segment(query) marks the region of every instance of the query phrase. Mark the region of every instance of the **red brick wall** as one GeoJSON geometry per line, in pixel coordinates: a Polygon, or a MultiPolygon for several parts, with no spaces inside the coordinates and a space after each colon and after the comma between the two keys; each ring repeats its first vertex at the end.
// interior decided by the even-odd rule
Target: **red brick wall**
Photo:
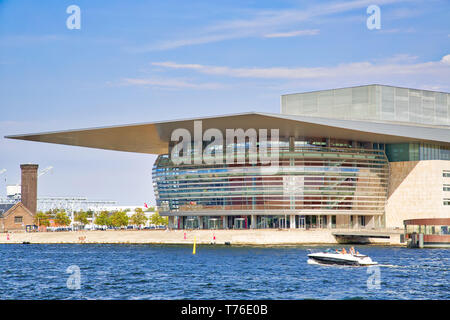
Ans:
{"type": "Polygon", "coordinates": [[[34,225],[34,217],[29,214],[22,206],[17,206],[14,210],[5,217],[0,220],[0,231],[4,232],[17,231],[24,231],[27,225],[34,225]],[[15,223],[15,217],[19,217],[22,216],[22,223],[15,223]]]}
{"type": "Polygon", "coordinates": [[[37,175],[38,165],[34,164],[23,164],[19,167],[21,167],[21,201],[25,206],[27,208],[32,212],[30,213],[36,214],[37,204],[37,175]]]}

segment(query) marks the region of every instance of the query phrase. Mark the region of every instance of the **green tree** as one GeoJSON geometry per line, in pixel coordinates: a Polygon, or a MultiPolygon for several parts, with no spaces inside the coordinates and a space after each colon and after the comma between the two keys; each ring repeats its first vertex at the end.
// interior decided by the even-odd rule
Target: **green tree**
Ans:
{"type": "Polygon", "coordinates": [[[142,213],[143,212],[142,208],[138,207],[137,208],[136,207],[134,211],[136,212],[134,213],[142,213]]]}
{"type": "Polygon", "coordinates": [[[55,219],[56,218],[56,214],[62,210],[64,209],[60,209],[54,208],[56,209],[51,209],[47,211],[46,212],[47,216],[51,219],[55,219]]]}
{"type": "Polygon", "coordinates": [[[129,219],[125,211],[117,211],[113,213],[111,217],[111,222],[112,226],[117,227],[127,226],[128,224],[129,219]]]}
{"type": "Polygon", "coordinates": [[[101,211],[96,217],[94,222],[96,225],[105,226],[111,226],[112,224],[111,218],[109,212],[107,211],[101,211]]]}
{"type": "Polygon", "coordinates": [[[143,225],[147,222],[148,219],[147,218],[143,212],[141,208],[136,208],[135,211],[136,212],[132,215],[130,220],[131,224],[136,225],[138,226],[143,225]]]}
{"type": "Polygon", "coordinates": [[[168,217],[161,217],[160,215],[160,225],[168,226],[168,221],[169,223],[168,217]]]}
{"type": "Polygon", "coordinates": [[[35,216],[34,221],[35,219],[35,224],[38,226],[47,226],[47,228],[50,224],[49,217],[48,213],[45,213],[41,211],[39,211],[35,216]]]}
{"type": "Polygon", "coordinates": [[[161,217],[158,212],[155,212],[150,218],[150,222],[155,225],[163,225],[167,226],[168,224],[168,218],[166,217],[161,217]]]}
{"type": "Polygon", "coordinates": [[[87,225],[88,223],[88,212],[84,212],[83,210],[80,211],[75,213],[74,215],[74,219],[77,223],[78,222],[83,225],[87,225]]]}
{"type": "Polygon", "coordinates": [[[95,213],[91,210],[88,210],[87,212],[86,210],[87,218],[93,218],[94,214],[95,213]]]}
{"type": "Polygon", "coordinates": [[[58,225],[65,226],[70,225],[71,221],[64,209],[60,209],[62,210],[58,210],[55,214],[55,223],[58,225]]]}

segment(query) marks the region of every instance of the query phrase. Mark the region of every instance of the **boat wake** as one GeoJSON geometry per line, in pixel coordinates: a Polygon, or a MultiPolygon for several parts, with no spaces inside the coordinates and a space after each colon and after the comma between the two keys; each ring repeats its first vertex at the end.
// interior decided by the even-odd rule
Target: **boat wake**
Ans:
{"type": "Polygon", "coordinates": [[[312,259],[308,259],[307,262],[309,264],[317,265],[321,265],[321,264],[312,259]]]}
{"type": "MultiPolygon", "coordinates": [[[[331,264],[321,263],[316,261],[312,259],[308,259],[307,262],[308,264],[315,265],[325,266],[332,267],[360,267],[362,266],[347,265],[331,264]]],[[[402,268],[403,266],[388,264],[377,264],[376,266],[380,267],[393,268],[402,268]]],[[[365,266],[368,267],[370,267],[370,265],[365,266]]]]}
{"type": "Polygon", "coordinates": [[[404,267],[399,265],[383,264],[378,264],[379,267],[383,267],[394,268],[401,268],[404,267]]]}

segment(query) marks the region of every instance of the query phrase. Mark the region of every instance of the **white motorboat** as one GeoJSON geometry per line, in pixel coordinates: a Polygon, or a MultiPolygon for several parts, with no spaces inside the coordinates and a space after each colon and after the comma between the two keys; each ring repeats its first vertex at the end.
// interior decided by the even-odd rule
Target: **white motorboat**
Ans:
{"type": "Polygon", "coordinates": [[[348,252],[344,249],[341,251],[329,249],[322,252],[316,252],[308,254],[308,263],[331,264],[341,265],[360,266],[366,266],[375,265],[378,263],[373,261],[369,256],[361,254],[352,248],[348,252]]]}

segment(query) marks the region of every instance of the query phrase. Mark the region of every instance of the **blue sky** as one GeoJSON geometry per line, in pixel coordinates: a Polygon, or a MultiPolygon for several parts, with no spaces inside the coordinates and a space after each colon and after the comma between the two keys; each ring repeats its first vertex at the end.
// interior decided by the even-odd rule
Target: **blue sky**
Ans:
{"type": "Polygon", "coordinates": [[[0,0],[0,170],[4,168],[8,171],[0,177],[0,196],[5,194],[5,184],[16,184],[19,179],[19,164],[33,162],[44,168],[51,165],[55,170],[39,179],[39,195],[71,195],[86,196],[93,199],[112,199],[124,204],[154,203],[151,179],[151,169],[155,156],[17,141],[4,139],[3,135],[165,120],[251,111],[279,112],[280,94],[377,83],[450,92],[450,4],[448,0],[265,1],[42,1],[0,0]],[[81,8],[81,30],[69,30],[66,26],[66,8],[74,4],[81,8]],[[366,25],[368,5],[377,4],[381,10],[381,30],[369,30],[366,25]]]}

